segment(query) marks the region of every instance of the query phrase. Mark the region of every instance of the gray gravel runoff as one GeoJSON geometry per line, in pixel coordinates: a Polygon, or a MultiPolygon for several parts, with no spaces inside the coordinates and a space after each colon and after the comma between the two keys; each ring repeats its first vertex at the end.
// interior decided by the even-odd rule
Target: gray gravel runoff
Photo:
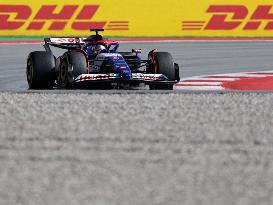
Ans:
{"type": "MultiPolygon", "coordinates": [[[[210,93],[168,92],[164,94],[143,91],[129,92],[71,91],[59,91],[38,93],[28,92],[25,76],[25,60],[28,52],[42,47],[35,45],[6,46],[0,45],[0,91],[0,173],[0,204],[18,205],[94,205],[196,205],[238,205],[273,204],[273,111],[273,93],[210,93]],[[12,89],[16,92],[6,92],[12,89]]],[[[178,63],[184,66],[180,72],[183,77],[208,74],[265,70],[272,70],[272,56],[273,44],[268,42],[194,43],[178,43],[149,44],[149,45],[124,44],[123,47],[141,47],[145,49],[157,47],[162,50],[170,50],[178,63]]]]}
{"type": "Polygon", "coordinates": [[[2,92],[0,96],[0,134],[1,138],[0,149],[0,204],[24,204],[28,205],[45,204],[142,204],[216,204],[272,204],[273,200],[273,137],[273,114],[272,110],[273,94],[266,94],[250,93],[202,94],[144,94],[140,95],[130,94],[117,94],[111,95],[91,94],[13,94],[2,92]]]}

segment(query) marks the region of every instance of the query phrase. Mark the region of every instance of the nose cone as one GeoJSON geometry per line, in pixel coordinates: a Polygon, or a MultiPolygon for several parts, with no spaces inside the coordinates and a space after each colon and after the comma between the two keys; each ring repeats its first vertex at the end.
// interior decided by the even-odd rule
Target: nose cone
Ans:
{"type": "Polygon", "coordinates": [[[132,79],[132,73],[130,68],[124,59],[120,54],[119,57],[114,60],[113,63],[115,68],[115,72],[119,74],[122,78],[128,80],[132,79]]]}
{"type": "Polygon", "coordinates": [[[132,79],[132,73],[130,69],[125,69],[123,70],[122,71],[121,75],[122,77],[122,78],[126,79],[130,80],[128,79],[132,79]]]}

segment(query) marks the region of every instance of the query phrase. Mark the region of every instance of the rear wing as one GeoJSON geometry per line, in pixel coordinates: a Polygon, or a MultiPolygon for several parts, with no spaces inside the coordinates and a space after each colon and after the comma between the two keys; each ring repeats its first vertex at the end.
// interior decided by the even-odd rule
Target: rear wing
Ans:
{"type": "Polygon", "coordinates": [[[87,38],[78,38],[80,37],[68,38],[60,37],[58,38],[46,38],[44,39],[45,43],[60,44],[67,45],[80,44],[84,44],[86,39],[87,38]]]}
{"type": "Polygon", "coordinates": [[[95,31],[96,33],[96,35],[92,35],[87,38],[79,37],[60,37],[46,38],[44,39],[45,43],[46,46],[50,45],[61,48],[68,48],[79,47],[85,43],[86,42],[104,40],[106,40],[97,32],[104,31],[104,29],[92,29],[89,31],[95,31]]]}
{"type": "Polygon", "coordinates": [[[69,37],[59,37],[54,38],[45,38],[44,40],[45,44],[44,46],[46,50],[47,51],[51,51],[49,47],[50,46],[51,46],[63,49],[78,49],[82,47],[85,42],[85,39],[87,38],[69,37]]]}

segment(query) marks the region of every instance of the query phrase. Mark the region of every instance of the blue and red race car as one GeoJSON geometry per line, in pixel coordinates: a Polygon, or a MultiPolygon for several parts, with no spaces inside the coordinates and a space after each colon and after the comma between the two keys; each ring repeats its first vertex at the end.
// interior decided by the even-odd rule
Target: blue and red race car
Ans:
{"type": "Polygon", "coordinates": [[[97,33],[86,38],[46,38],[44,46],[45,51],[35,51],[30,53],[27,60],[27,67],[26,71],[28,84],[30,89],[77,88],[115,88],[124,87],[124,85],[137,85],[144,84],[149,85],[150,89],[173,89],[173,85],[180,81],[178,64],[174,63],[173,59],[170,53],[166,52],[157,52],[157,50],[153,50],[149,52],[147,61],[140,58],[141,49],[134,49],[130,52],[118,52],[119,44],[117,41],[106,40],[99,33],[103,29],[93,29],[97,33]],[[68,50],[61,56],[56,58],[51,50],[50,46],[68,50]]]}

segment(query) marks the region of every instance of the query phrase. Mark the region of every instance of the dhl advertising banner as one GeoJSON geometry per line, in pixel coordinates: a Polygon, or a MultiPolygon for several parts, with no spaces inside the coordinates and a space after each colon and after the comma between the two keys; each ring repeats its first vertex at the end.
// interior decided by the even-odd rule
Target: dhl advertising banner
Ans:
{"type": "Polygon", "coordinates": [[[250,0],[246,1],[238,0],[207,0],[203,1],[197,0],[138,0],[136,1],[128,0],[51,0],[41,1],[37,0],[33,1],[25,0],[0,0],[0,36],[85,36],[90,34],[89,29],[94,28],[102,28],[106,30],[104,35],[113,36],[152,37],[182,37],[189,36],[234,37],[259,37],[273,36],[273,0],[250,0]]]}

